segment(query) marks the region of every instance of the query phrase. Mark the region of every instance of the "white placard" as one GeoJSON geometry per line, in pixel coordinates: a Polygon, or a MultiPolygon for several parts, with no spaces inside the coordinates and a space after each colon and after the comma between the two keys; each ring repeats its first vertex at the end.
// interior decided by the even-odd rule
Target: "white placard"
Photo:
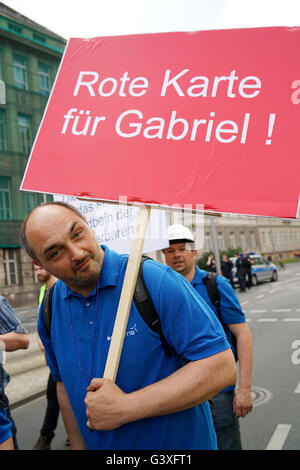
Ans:
{"type": "MultiPolygon", "coordinates": [[[[95,233],[98,243],[102,244],[119,253],[129,253],[135,231],[136,221],[139,209],[138,206],[129,206],[122,204],[112,204],[104,202],[97,202],[80,200],[73,196],[63,195],[54,195],[54,201],[60,201],[65,202],[74,206],[86,217],[89,225],[95,233]]],[[[169,246],[167,235],[167,231],[166,220],[164,211],[153,209],[150,217],[147,234],[144,244],[143,253],[155,251],[169,246]]]]}

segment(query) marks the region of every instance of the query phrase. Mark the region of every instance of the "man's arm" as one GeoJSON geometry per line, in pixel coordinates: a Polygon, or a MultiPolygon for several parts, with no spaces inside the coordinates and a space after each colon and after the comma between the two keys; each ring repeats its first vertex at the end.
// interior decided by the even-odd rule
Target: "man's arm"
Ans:
{"type": "Polygon", "coordinates": [[[12,438],[10,437],[9,439],[4,442],[0,444],[0,451],[3,450],[14,450],[14,447],[12,438]]]}
{"type": "Polygon", "coordinates": [[[1,341],[4,343],[6,352],[10,352],[15,351],[21,349],[27,349],[29,346],[30,341],[29,339],[29,335],[25,333],[16,333],[12,331],[7,333],[0,335],[0,343],[1,341]]]}
{"type": "Polygon", "coordinates": [[[57,394],[59,405],[66,431],[67,432],[72,450],[86,450],[85,444],[80,432],[66,391],[63,382],[59,381],[61,382],[57,382],[57,394]]]}
{"type": "Polygon", "coordinates": [[[239,364],[239,384],[234,401],[234,411],[237,417],[245,417],[253,408],[251,389],[252,383],[252,365],[253,361],[252,348],[252,339],[247,323],[242,323],[240,324],[232,324],[228,325],[231,331],[235,335],[237,342],[237,353],[239,364]]]}
{"type": "Polygon", "coordinates": [[[149,417],[158,416],[181,411],[192,407],[212,397],[222,389],[235,383],[236,379],[236,367],[232,351],[228,349],[215,355],[189,363],[166,378],[137,391],[127,394],[122,391],[117,385],[107,379],[93,379],[89,387],[85,401],[87,409],[88,427],[98,430],[108,430],[117,428],[123,424],[149,417]]]}
{"type": "Polygon", "coordinates": [[[0,340],[5,347],[5,350],[10,352],[15,351],[19,349],[27,349],[29,346],[29,337],[26,329],[23,327],[21,322],[16,315],[15,311],[13,309],[3,296],[0,296],[0,314],[1,320],[0,327],[0,340]]]}

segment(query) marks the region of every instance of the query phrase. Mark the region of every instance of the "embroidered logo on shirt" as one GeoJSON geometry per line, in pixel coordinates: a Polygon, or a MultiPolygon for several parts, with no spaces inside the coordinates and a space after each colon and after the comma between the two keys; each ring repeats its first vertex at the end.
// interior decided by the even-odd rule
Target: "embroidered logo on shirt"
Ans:
{"type": "MultiPolygon", "coordinates": [[[[125,334],[125,338],[129,336],[132,336],[139,332],[138,331],[136,327],[136,324],[133,325],[133,326],[129,328],[129,329],[125,334]]],[[[107,341],[111,341],[112,336],[107,336],[107,341]]]]}

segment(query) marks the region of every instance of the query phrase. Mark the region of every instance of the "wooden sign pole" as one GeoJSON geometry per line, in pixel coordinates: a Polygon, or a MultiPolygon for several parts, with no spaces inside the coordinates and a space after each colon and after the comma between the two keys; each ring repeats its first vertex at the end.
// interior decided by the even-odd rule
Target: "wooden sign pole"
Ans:
{"type": "Polygon", "coordinates": [[[120,299],[112,336],[103,378],[107,378],[115,382],[122,350],[127,325],[137,277],[141,259],[144,242],[146,236],[151,210],[151,206],[141,206],[139,209],[135,235],[133,239],[126,270],[120,299]]]}

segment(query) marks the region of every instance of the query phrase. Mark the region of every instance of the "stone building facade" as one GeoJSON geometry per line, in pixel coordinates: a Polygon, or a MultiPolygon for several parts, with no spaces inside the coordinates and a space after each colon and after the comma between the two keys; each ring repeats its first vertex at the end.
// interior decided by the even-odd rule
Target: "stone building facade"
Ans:
{"type": "Polygon", "coordinates": [[[4,82],[6,90],[5,103],[0,105],[0,294],[4,295],[13,306],[23,305],[36,299],[38,284],[35,278],[32,263],[21,247],[19,236],[21,223],[29,212],[37,205],[49,197],[35,193],[23,192],[19,190],[30,152],[35,136],[40,124],[66,43],[64,39],[0,2],[0,79],[4,82]]]}
{"type": "Polygon", "coordinates": [[[185,214],[178,212],[167,212],[167,224],[178,223],[183,223],[193,230],[196,237],[196,247],[200,256],[204,252],[215,251],[215,242],[219,251],[225,251],[229,249],[239,250],[254,251],[265,256],[271,256],[273,260],[277,260],[279,254],[283,254],[285,260],[294,259],[294,253],[300,254],[300,218],[294,220],[232,215],[223,215],[213,216],[209,215],[199,216],[185,214]]]}

